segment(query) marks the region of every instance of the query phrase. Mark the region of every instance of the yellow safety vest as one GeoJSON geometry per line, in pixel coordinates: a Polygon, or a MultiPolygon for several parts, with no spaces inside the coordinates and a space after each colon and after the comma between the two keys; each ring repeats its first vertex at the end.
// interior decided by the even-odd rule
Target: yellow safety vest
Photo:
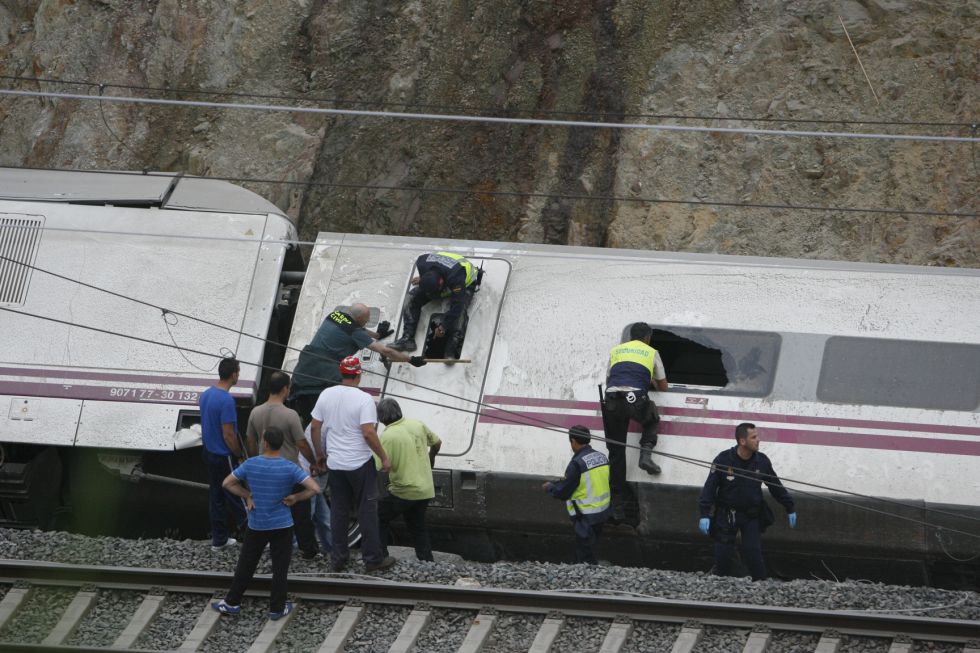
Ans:
{"type": "Polygon", "coordinates": [[[570,516],[599,514],[608,509],[611,501],[610,492],[608,459],[600,452],[592,451],[581,460],[587,468],[580,476],[579,483],[575,491],[566,503],[566,507],[570,516]]]}
{"type": "MultiPolygon", "coordinates": [[[[435,253],[436,256],[445,257],[454,261],[454,262],[462,265],[465,271],[465,288],[471,285],[475,279],[475,270],[473,264],[463,256],[455,253],[441,251],[435,253]]],[[[442,295],[448,296],[450,292],[449,290],[444,290],[442,295]]]]}
{"type": "Polygon", "coordinates": [[[610,363],[608,383],[609,387],[633,387],[643,390],[647,388],[654,377],[655,361],[658,350],[637,339],[612,347],[610,354],[610,363]]]}

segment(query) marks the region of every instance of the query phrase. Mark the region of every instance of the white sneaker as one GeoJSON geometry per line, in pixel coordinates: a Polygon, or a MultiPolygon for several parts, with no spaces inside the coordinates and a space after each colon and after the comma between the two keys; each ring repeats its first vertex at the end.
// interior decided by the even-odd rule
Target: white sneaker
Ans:
{"type": "Polygon", "coordinates": [[[229,547],[237,544],[237,539],[229,537],[224,544],[220,545],[212,545],[212,551],[219,551],[229,547]]]}

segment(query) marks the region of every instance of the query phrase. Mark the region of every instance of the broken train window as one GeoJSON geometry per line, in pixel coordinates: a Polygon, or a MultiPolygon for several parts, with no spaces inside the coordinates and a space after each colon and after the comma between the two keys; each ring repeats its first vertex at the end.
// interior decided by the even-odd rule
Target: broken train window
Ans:
{"type": "MultiPolygon", "coordinates": [[[[779,333],[660,325],[650,324],[653,331],[650,344],[659,352],[665,368],[668,382],[672,385],[693,386],[715,394],[727,394],[747,396],[767,396],[772,390],[781,341],[779,333]]],[[[628,325],[623,336],[628,339],[628,325]]]]}

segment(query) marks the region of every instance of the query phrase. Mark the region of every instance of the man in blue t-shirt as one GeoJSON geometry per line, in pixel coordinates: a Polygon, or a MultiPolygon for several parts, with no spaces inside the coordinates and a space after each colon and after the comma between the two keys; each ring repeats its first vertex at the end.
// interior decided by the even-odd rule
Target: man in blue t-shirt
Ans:
{"type": "Polygon", "coordinates": [[[254,575],[257,565],[265,547],[269,544],[272,566],[272,581],[270,601],[270,619],[277,620],[291,612],[294,604],[286,601],[287,573],[292,554],[293,522],[290,507],[319,493],[320,489],[316,482],[298,466],[280,455],[284,437],[282,431],[270,426],[262,435],[263,455],[248,459],[224,479],[223,486],[228,492],[245,499],[248,509],[248,525],[231,588],[223,600],[212,603],[212,608],[224,614],[239,614],[242,598],[254,575]],[[302,484],[304,490],[292,494],[294,486],[302,484]],[[248,482],[247,489],[241,482],[248,482]]]}
{"type": "Polygon", "coordinates": [[[204,392],[199,398],[203,445],[202,455],[207,467],[209,490],[209,512],[212,535],[212,547],[217,550],[237,542],[230,536],[227,521],[226,504],[230,508],[233,526],[240,531],[246,522],[246,514],[243,502],[222,489],[223,480],[235,467],[234,461],[243,457],[237,434],[237,413],[234,399],[229,391],[239,380],[240,363],[234,358],[223,358],[218,365],[219,382],[204,392]]]}

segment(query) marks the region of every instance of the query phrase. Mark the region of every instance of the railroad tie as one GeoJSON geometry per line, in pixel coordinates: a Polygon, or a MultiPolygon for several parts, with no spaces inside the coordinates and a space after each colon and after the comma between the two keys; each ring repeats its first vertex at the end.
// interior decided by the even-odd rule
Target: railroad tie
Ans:
{"type": "Polygon", "coordinates": [[[481,609],[472,623],[470,628],[465,638],[458,649],[458,653],[477,653],[482,650],[485,643],[492,631],[496,622],[497,617],[496,610],[492,608],[486,607],[481,609]]]}
{"type": "Polygon", "coordinates": [[[770,631],[767,626],[757,625],[750,634],[743,649],[743,653],[765,653],[770,639],[770,631]]]}
{"type": "Polygon", "coordinates": [[[115,649],[124,649],[131,648],[135,642],[142,634],[156,616],[165,598],[163,592],[147,594],[124,629],[110,648],[115,649]]]}
{"type": "Polygon", "coordinates": [[[670,653],[691,653],[703,636],[703,629],[700,623],[694,621],[685,623],[673,645],[670,653]]]}
{"type": "Polygon", "coordinates": [[[410,653],[415,645],[421,633],[429,623],[431,619],[431,611],[428,605],[424,603],[419,603],[413,610],[406,619],[398,636],[389,649],[389,653],[410,653]]]}
{"type": "Polygon", "coordinates": [[[353,633],[365,609],[363,603],[357,600],[350,600],[342,610],[326,638],[319,648],[317,653],[341,653],[347,641],[353,633]]]}
{"type": "Polygon", "coordinates": [[[82,589],[75,595],[58,622],[42,642],[46,646],[59,646],[71,635],[88,612],[95,604],[97,593],[96,589],[82,589]]]}
{"type": "Polygon", "coordinates": [[[541,625],[529,650],[529,653],[550,653],[555,640],[564,624],[564,617],[559,613],[550,613],[544,620],[541,625]]]}
{"type": "Polygon", "coordinates": [[[600,653],[619,653],[623,648],[632,633],[633,628],[632,621],[624,617],[617,617],[610,626],[600,648],[600,653]]]}
{"type": "Polygon", "coordinates": [[[832,630],[828,630],[821,634],[821,637],[814,652],[815,653],[837,653],[842,643],[842,637],[839,632],[832,630]]]}
{"type": "Polygon", "coordinates": [[[964,648],[962,653],[980,653],[980,641],[975,640],[971,640],[965,644],[964,648]]]}
{"type": "Polygon", "coordinates": [[[0,629],[5,626],[32,592],[31,586],[16,586],[16,585],[8,590],[0,603],[0,629]]]}
{"type": "Polygon", "coordinates": [[[893,640],[890,646],[888,653],[911,653],[913,649],[913,640],[907,636],[903,635],[897,635],[893,640]]]}
{"type": "Polygon", "coordinates": [[[267,620],[265,625],[247,651],[247,653],[267,653],[273,650],[275,645],[275,641],[296,612],[300,602],[296,601],[293,610],[287,615],[275,621],[271,620],[267,620]]]}
{"type": "Polygon", "coordinates": [[[220,617],[220,613],[215,610],[211,607],[211,598],[209,598],[205,605],[194,626],[183,642],[177,650],[182,653],[196,651],[212,632],[220,617]]]}

